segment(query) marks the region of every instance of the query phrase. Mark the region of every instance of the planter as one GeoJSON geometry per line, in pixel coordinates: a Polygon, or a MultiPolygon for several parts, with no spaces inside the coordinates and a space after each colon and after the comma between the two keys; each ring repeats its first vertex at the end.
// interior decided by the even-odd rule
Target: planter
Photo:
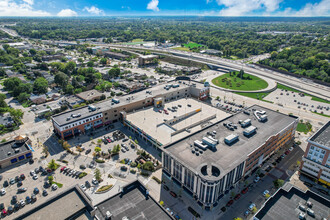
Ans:
{"type": "MultiPolygon", "coordinates": [[[[96,192],[98,191],[96,189],[95,194],[100,194],[105,193],[111,190],[114,186],[113,184],[110,188],[100,192],[96,192]]],[[[100,189],[102,186],[99,188],[100,189]]]]}

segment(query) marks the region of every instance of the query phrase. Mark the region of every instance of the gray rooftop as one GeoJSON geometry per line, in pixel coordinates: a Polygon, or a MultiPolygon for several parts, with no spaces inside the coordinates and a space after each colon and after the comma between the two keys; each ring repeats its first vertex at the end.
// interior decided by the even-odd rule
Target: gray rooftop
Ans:
{"type": "Polygon", "coordinates": [[[306,220],[313,219],[328,219],[330,212],[330,201],[318,195],[313,192],[309,191],[304,192],[297,188],[289,184],[284,186],[291,186],[286,190],[282,188],[277,191],[263,206],[258,212],[255,217],[260,220],[267,220],[290,219],[298,219],[299,213],[306,213],[306,220]],[[299,204],[303,205],[308,208],[306,204],[307,200],[313,204],[311,209],[315,212],[315,217],[310,217],[307,213],[300,210],[299,208],[299,204]]]}
{"type": "Polygon", "coordinates": [[[144,220],[168,220],[172,219],[166,211],[153,199],[148,195],[145,194],[145,188],[137,181],[136,181],[123,188],[128,188],[127,191],[124,189],[125,193],[120,193],[102,202],[96,206],[95,216],[97,216],[99,220],[104,220],[108,210],[112,215],[110,220],[122,220],[125,215],[129,219],[144,220]]]}
{"type": "Polygon", "coordinates": [[[330,121],[328,121],[325,125],[314,134],[309,140],[317,143],[328,148],[330,148],[330,121]]]}
{"type": "Polygon", "coordinates": [[[52,220],[75,219],[92,219],[89,213],[93,208],[91,205],[91,201],[87,198],[85,194],[78,189],[78,187],[73,187],[55,196],[50,199],[18,217],[15,219],[34,220],[42,220],[47,219],[52,220]]]}
{"type": "Polygon", "coordinates": [[[221,178],[248,158],[248,155],[254,151],[260,146],[270,137],[276,134],[296,120],[296,118],[259,106],[255,105],[246,110],[251,113],[248,115],[242,112],[228,117],[202,130],[165,147],[165,151],[175,158],[181,163],[197,173],[199,172],[201,167],[205,165],[216,165],[220,170],[220,174],[219,178],[221,178]],[[215,139],[219,139],[219,144],[217,145],[215,150],[208,149],[198,156],[192,153],[192,148],[194,148],[194,141],[197,140],[201,141],[203,137],[208,136],[206,132],[212,132],[216,131],[215,139]],[[249,118],[251,120],[251,124],[257,128],[257,133],[250,137],[245,137],[242,132],[247,128],[243,128],[238,124],[239,120],[243,121],[249,118]],[[252,109],[263,111],[265,111],[268,117],[268,121],[263,123],[258,121],[255,117],[252,109]],[[231,134],[237,134],[239,137],[239,141],[230,146],[224,143],[224,139],[231,134]],[[231,122],[237,125],[237,129],[233,131],[226,128],[223,124],[225,122],[231,122]]]}
{"type": "MultiPolygon", "coordinates": [[[[81,120],[82,118],[91,116],[97,113],[99,113],[112,108],[115,108],[126,105],[130,103],[141,101],[149,97],[154,97],[156,96],[174,92],[186,87],[188,87],[188,85],[180,84],[180,86],[176,88],[172,88],[168,90],[164,89],[164,84],[160,84],[156,86],[149,89],[147,89],[147,91],[151,91],[152,94],[146,93],[146,90],[141,91],[136,93],[118,97],[115,97],[120,100],[120,103],[112,105],[112,101],[113,100],[109,99],[96,103],[92,104],[98,109],[97,111],[89,112],[88,108],[87,106],[69,111],[53,116],[53,120],[59,125],[62,126],[66,124],[71,123],[78,120],[81,120]],[[71,114],[77,114],[80,113],[81,117],[74,119],[69,120],[71,121],[66,121],[67,117],[71,116],[71,114]],[[130,100],[127,100],[128,97],[131,97],[130,100]]],[[[201,85],[197,83],[197,86],[201,86],[201,85]]]]}
{"type": "Polygon", "coordinates": [[[27,152],[30,150],[26,144],[25,143],[17,143],[13,140],[8,142],[0,144],[0,161],[11,157],[15,155],[15,149],[19,149],[19,152],[16,154],[20,154],[23,152],[29,153],[27,152]],[[8,152],[10,152],[10,155],[8,155],[8,152]]]}

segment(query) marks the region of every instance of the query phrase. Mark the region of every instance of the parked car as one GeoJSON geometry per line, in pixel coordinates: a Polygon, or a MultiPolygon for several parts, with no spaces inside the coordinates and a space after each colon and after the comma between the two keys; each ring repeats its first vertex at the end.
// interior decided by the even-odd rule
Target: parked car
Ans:
{"type": "Polygon", "coordinates": [[[248,191],[248,187],[244,188],[241,192],[243,194],[247,193],[248,191]]]}
{"type": "Polygon", "coordinates": [[[15,195],[13,196],[12,197],[12,201],[11,199],[12,204],[18,203],[17,202],[17,196],[15,195]]]}
{"type": "Polygon", "coordinates": [[[66,167],[67,166],[63,166],[60,170],[60,172],[63,172],[66,167]]]}
{"type": "Polygon", "coordinates": [[[14,206],[14,210],[17,211],[20,209],[20,206],[17,202],[14,206]]]}
{"type": "Polygon", "coordinates": [[[0,193],[2,196],[6,194],[6,190],[4,188],[0,190],[0,193]]]}
{"type": "Polygon", "coordinates": [[[54,191],[58,189],[58,186],[55,184],[52,185],[52,190],[54,190],[54,191]]]}
{"type": "Polygon", "coordinates": [[[20,206],[23,207],[25,206],[25,203],[23,199],[21,200],[20,201],[20,206]]]}
{"type": "Polygon", "coordinates": [[[3,187],[8,187],[9,185],[8,181],[6,179],[3,184],[3,187]]]}
{"type": "Polygon", "coordinates": [[[31,198],[32,203],[38,200],[37,199],[37,198],[35,194],[33,194],[32,193],[31,198]]]}
{"type": "Polygon", "coordinates": [[[174,197],[175,198],[177,198],[176,192],[175,194],[173,191],[170,191],[170,195],[174,197]]]}
{"type": "Polygon", "coordinates": [[[26,192],[27,190],[27,188],[18,188],[18,193],[26,192]]]}
{"type": "Polygon", "coordinates": [[[44,189],[42,194],[43,196],[47,196],[48,194],[49,193],[45,190],[44,189]]]}
{"type": "Polygon", "coordinates": [[[253,202],[248,208],[248,210],[252,211],[255,206],[256,208],[256,206],[253,202]]]}
{"type": "Polygon", "coordinates": [[[20,177],[21,180],[25,180],[25,175],[23,174],[21,174],[20,177]]]}
{"type": "Polygon", "coordinates": [[[234,200],[238,200],[241,196],[241,194],[237,194],[234,198],[234,200]]]}
{"type": "Polygon", "coordinates": [[[231,200],[227,202],[226,206],[229,207],[234,203],[234,200],[231,200]]]}
{"type": "Polygon", "coordinates": [[[263,196],[267,196],[265,195],[269,194],[269,192],[270,191],[266,190],[263,192],[263,196]]]}
{"type": "Polygon", "coordinates": [[[260,178],[258,175],[254,180],[254,184],[255,183],[259,182],[260,178]]]}
{"type": "Polygon", "coordinates": [[[9,182],[10,182],[11,186],[12,185],[15,183],[15,179],[13,178],[11,178],[9,182]]]}
{"type": "Polygon", "coordinates": [[[94,177],[92,180],[92,182],[95,186],[96,185],[99,183],[94,177]]]}
{"type": "Polygon", "coordinates": [[[90,181],[85,181],[85,186],[88,188],[92,187],[90,186],[92,185],[88,182],[90,181]]]}
{"type": "Polygon", "coordinates": [[[85,165],[80,165],[80,169],[84,169],[82,170],[86,169],[86,166],[85,165]]]}
{"type": "Polygon", "coordinates": [[[89,149],[85,151],[85,153],[86,155],[90,153],[91,151],[91,149],[89,149]]]}
{"type": "Polygon", "coordinates": [[[248,211],[247,209],[244,214],[245,217],[247,217],[250,213],[249,209],[248,211]]]}
{"type": "Polygon", "coordinates": [[[39,192],[39,190],[36,186],[33,191],[35,193],[33,194],[38,194],[39,192]]]}
{"type": "Polygon", "coordinates": [[[47,181],[45,181],[44,184],[44,188],[49,188],[51,186],[49,182],[47,181]]]}
{"type": "Polygon", "coordinates": [[[169,191],[169,187],[165,185],[163,185],[163,188],[167,191],[169,191]]]}
{"type": "Polygon", "coordinates": [[[87,189],[85,185],[83,184],[80,185],[80,186],[82,190],[86,190],[87,189]]]}
{"type": "Polygon", "coordinates": [[[28,196],[26,196],[26,200],[27,204],[31,203],[32,201],[30,197],[28,196]]]}
{"type": "Polygon", "coordinates": [[[18,188],[19,187],[23,185],[22,181],[19,181],[17,184],[18,188]]]}
{"type": "Polygon", "coordinates": [[[38,179],[38,176],[35,174],[34,173],[33,179],[36,180],[38,179]]]}

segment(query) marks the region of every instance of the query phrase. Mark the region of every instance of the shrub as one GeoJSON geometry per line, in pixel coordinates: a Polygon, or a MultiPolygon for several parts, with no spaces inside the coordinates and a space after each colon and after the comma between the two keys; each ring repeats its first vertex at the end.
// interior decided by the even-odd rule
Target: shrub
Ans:
{"type": "Polygon", "coordinates": [[[164,202],[162,201],[161,201],[158,203],[162,206],[164,206],[164,202]]]}
{"type": "Polygon", "coordinates": [[[125,164],[125,160],[123,158],[120,162],[121,164],[125,164]]]}
{"type": "Polygon", "coordinates": [[[143,172],[141,170],[140,175],[141,175],[145,177],[149,177],[151,175],[149,173],[143,172]]]}
{"type": "Polygon", "coordinates": [[[108,190],[109,189],[114,185],[104,185],[106,186],[102,186],[95,192],[102,192],[108,190]]]}
{"type": "Polygon", "coordinates": [[[133,162],[129,165],[132,167],[136,167],[137,165],[137,163],[135,162],[133,162]]]}
{"type": "Polygon", "coordinates": [[[104,163],[105,161],[101,159],[96,159],[95,161],[98,163],[104,163]]]}
{"type": "Polygon", "coordinates": [[[108,174],[108,178],[112,178],[114,177],[110,174],[108,174]]]}
{"type": "Polygon", "coordinates": [[[153,179],[159,184],[161,184],[161,179],[160,181],[157,177],[153,176],[152,179],[153,179]]]}
{"type": "Polygon", "coordinates": [[[134,169],[130,169],[130,172],[133,174],[137,173],[136,172],[136,170],[134,169]]]}
{"type": "Polygon", "coordinates": [[[276,179],[278,180],[273,181],[274,186],[277,188],[281,187],[282,185],[283,187],[284,181],[285,180],[280,179],[276,179]]]}
{"type": "Polygon", "coordinates": [[[149,171],[154,171],[154,166],[152,162],[150,161],[148,161],[142,165],[142,169],[149,171]]]}
{"type": "Polygon", "coordinates": [[[82,178],[88,174],[86,172],[82,172],[78,177],[81,179],[82,178]]]}

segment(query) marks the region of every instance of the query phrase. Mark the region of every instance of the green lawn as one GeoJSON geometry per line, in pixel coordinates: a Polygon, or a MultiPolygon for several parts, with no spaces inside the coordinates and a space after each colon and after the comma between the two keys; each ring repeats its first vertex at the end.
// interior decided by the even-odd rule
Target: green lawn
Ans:
{"type": "Polygon", "coordinates": [[[266,92],[254,93],[249,93],[237,92],[233,92],[236,94],[244,96],[251,98],[260,100],[266,102],[273,103],[273,102],[266,100],[264,100],[265,97],[269,94],[271,94],[266,92]]]}
{"type": "Polygon", "coordinates": [[[139,39],[133,39],[132,42],[143,42],[144,40],[145,39],[141,39],[137,38],[139,39]]]}
{"type": "Polygon", "coordinates": [[[190,48],[194,48],[203,47],[205,46],[197,43],[190,42],[188,44],[184,44],[183,43],[184,47],[190,48]]]}
{"type": "Polygon", "coordinates": [[[189,48],[183,47],[176,47],[171,49],[183,51],[188,51],[189,53],[190,49],[189,48]]]}
{"type": "Polygon", "coordinates": [[[297,129],[295,129],[299,132],[307,133],[312,129],[312,125],[311,124],[307,122],[305,123],[299,122],[297,126],[297,129]]]}
{"type": "Polygon", "coordinates": [[[330,115],[328,115],[320,113],[314,112],[312,110],[312,113],[320,115],[325,117],[329,117],[330,119],[330,115]]]}
{"type": "Polygon", "coordinates": [[[268,83],[262,79],[256,76],[251,75],[246,73],[243,75],[244,79],[242,79],[238,77],[232,73],[228,73],[223,75],[222,75],[212,80],[212,83],[220,87],[228,89],[237,90],[251,91],[255,91],[267,88],[268,87],[268,83]],[[251,79],[246,79],[249,77],[251,79]]]}

